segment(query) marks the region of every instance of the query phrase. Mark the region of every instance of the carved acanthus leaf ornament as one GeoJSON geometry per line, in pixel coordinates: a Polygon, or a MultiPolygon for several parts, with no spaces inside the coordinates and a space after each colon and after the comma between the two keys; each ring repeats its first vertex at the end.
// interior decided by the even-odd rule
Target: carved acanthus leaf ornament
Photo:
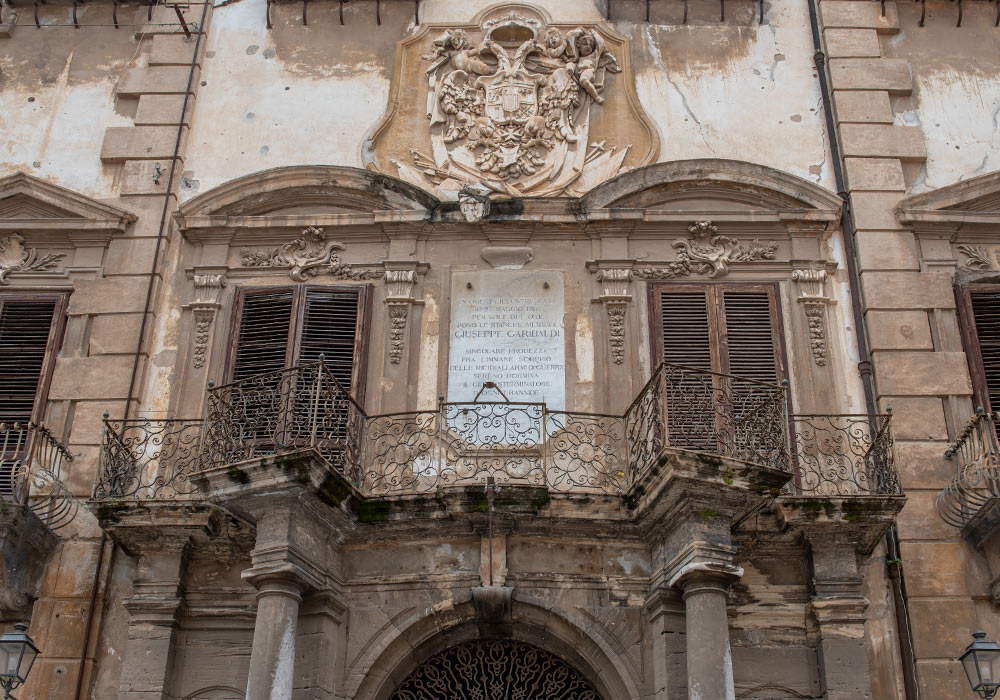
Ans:
{"type": "Polygon", "coordinates": [[[967,270],[978,272],[996,270],[1000,269],[1000,264],[997,260],[997,255],[1000,249],[994,248],[984,248],[980,246],[968,245],[958,245],[957,249],[966,256],[966,261],[961,267],[967,270]]]}
{"type": "Polygon", "coordinates": [[[678,240],[672,245],[678,252],[677,259],[655,267],[648,265],[633,270],[635,276],[647,279],[669,279],[688,276],[692,274],[706,274],[709,278],[723,277],[728,274],[730,264],[774,260],[778,245],[776,241],[762,242],[756,238],[747,244],[718,234],[718,227],[708,220],[694,223],[688,227],[690,238],[686,240],[678,240]]]}
{"type": "Polygon", "coordinates": [[[327,241],[324,229],[319,227],[308,227],[303,232],[301,237],[279,247],[267,250],[242,249],[241,254],[243,267],[291,267],[289,275],[293,281],[302,282],[319,275],[330,275],[337,279],[348,279],[355,280],[376,279],[382,276],[382,270],[358,268],[343,262],[337,252],[345,250],[340,242],[327,241]]]}
{"type": "Polygon", "coordinates": [[[24,246],[24,237],[12,232],[5,240],[0,240],[0,285],[5,285],[9,283],[7,279],[8,275],[13,272],[41,271],[51,269],[65,254],[48,254],[40,256],[37,249],[24,246]]]}

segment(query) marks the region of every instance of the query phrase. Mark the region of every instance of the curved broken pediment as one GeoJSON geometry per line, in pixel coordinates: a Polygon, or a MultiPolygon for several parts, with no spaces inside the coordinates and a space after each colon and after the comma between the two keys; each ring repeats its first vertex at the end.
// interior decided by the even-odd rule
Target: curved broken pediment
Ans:
{"type": "Polygon", "coordinates": [[[230,181],[182,204],[175,218],[183,229],[208,222],[218,223],[237,218],[372,214],[378,212],[410,212],[429,216],[438,203],[436,198],[412,185],[388,176],[350,167],[312,165],[277,168],[256,173],[230,181]]]}
{"type": "Polygon", "coordinates": [[[594,188],[582,198],[583,207],[589,211],[597,209],[627,209],[705,212],[734,212],[760,210],[796,212],[807,210],[831,220],[839,219],[842,201],[836,194],[790,174],[760,165],[741,161],[718,159],[698,159],[654,164],[625,173],[594,188]]]}

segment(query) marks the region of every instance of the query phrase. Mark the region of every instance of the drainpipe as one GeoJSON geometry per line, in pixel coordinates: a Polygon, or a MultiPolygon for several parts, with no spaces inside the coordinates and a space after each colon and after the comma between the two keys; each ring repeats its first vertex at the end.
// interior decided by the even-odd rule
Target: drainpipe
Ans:
{"type": "Polygon", "coordinates": [[[183,132],[184,118],[188,106],[195,74],[199,52],[210,0],[205,0],[197,33],[194,49],[192,55],[182,107],[177,127],[177,133],[168,175],[154,253],[145,300],[144,308],[126,402],[124,418],[128,418],[136,383],[145,333],[152,303],[152,297],[167,221],[170,199],[172,192],[177,162],[179,155],[183,132]]]}
{"type": "MultiPolygon", "coordinates": [[[[840,139],[833,114],[830,83],[821,37],[816,0],[809,0],[809,12],[814,48],[814,63],[820,86],[837,190],[842,202],[842,220],[844,232],[845,254],[856,340],[859,358],[858,369],[862,382],[867,412],[872,416],[878,413],[872,380],[872,368],[864,326],[856,248],[856,226],[844,174],[844,164],[840,139]]],[[[888,573],[892,590],[903,673],[904,687],[907,700],[919,700],[919,690],[916,680],[915,654],[913,649],[904,575],[901,566],[897,531],[894,524],[887,533],[885,539],[888,573]]]]}

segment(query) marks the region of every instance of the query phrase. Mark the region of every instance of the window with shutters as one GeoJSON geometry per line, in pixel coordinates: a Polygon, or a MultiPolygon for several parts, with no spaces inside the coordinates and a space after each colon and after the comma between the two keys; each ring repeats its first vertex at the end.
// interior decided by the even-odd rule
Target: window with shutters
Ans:
{"type": "MultiPolygon", "coordinates": [[[[60,339],[65,298],[61,295],[0,295],[0,423],[14,423],[41,422],[43,415],[49,379],[60,339]]],[[[20,453],[28,447],[26,442],[15,437],[24,433],[6,431],[0,443],[0,494],[13,493],[13,469],[16,462],[24,456],[20,453]]]]}
{"type": "Polygon", "coordinates": [[[729,423],[737,409],[736,394],[744,397],[755,390],[752,381],[774,385],[785,377],[782,336],[774,285],[673,283],[651,285],[650,307],[653,311],[654,365],[663,362],[703,371],[672,370],[668,372],[667,409],[671,424],[671,443],[679,446],[714,451],[725,432],[719,422],[729,423]],[[733,375],[739,379],[725,379],[718,375],[733,375]]]}
{"type": "Polygon", "coordinates": [[[329,370],[342,386],[360,403],[363,399],[367,340],[368,296],[366,287],[315,287],[300,286],[246,290],[240,295],[236,309],[236,330],[229,365],[229,375],[233,381],[318,361],[321,353],[329,370]]]}
{"type": "Polygon", "coordinates": [[[63,295],[0,295],[0,423],[38,421],[42,420],[48,383],[62,328],[64,300],[63,295]]]}
{"type": "Polygon", "coordinates": [[[960,286],[957,291],[960,321],[975,394],[976,404],[988,411],[1000,411],[1000,284],[960,286]]]}

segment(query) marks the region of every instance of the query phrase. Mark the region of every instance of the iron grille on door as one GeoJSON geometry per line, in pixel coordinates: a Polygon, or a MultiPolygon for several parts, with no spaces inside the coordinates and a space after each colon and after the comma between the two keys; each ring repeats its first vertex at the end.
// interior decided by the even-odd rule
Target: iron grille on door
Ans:
{"type": "Polygon", "coordinates": [[[758,409],[753,396],[743,388],[739,404],[733,402],[732,376],[774,386],[785,376],[779,342],[780,326],[775,300],[775,288],[771,285],[678,283],[652,286],[653,308],[659,309],[654,322],[658,361],[716,373],[714,376],[682,371],[670,371],[668,390],[665,397],[670,444],[678,447],[715,452],[720,439],[737,444],[752,440],[753,436],[731,434],[742,422],[741,412],[758,409]]]}

